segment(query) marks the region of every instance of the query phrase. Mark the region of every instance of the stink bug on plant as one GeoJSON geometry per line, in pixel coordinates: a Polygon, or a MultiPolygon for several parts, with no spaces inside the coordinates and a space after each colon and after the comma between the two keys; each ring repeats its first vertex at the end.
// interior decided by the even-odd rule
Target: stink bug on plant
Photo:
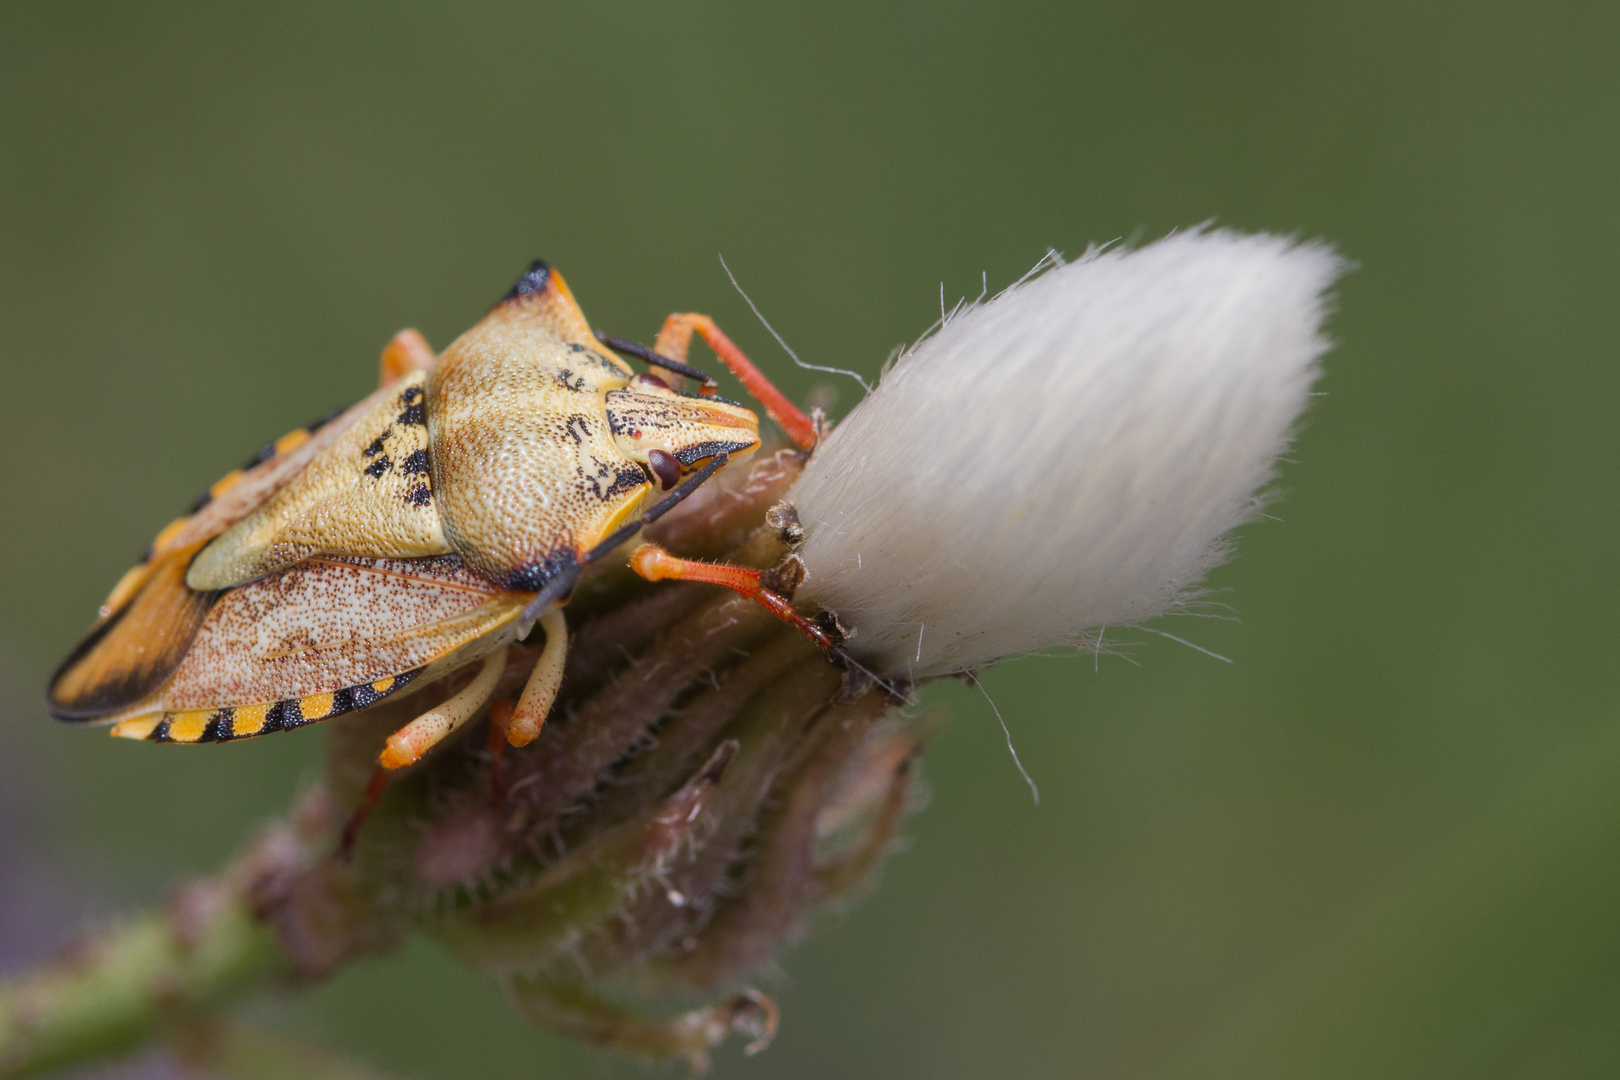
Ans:
{"type": "MultiPolygon", "coordinates": [[[[377,764],[385,771],[410,765],[487,703],[503,667],[508,645],[540,623],[546,644],[514,709],[496,710],[506,741],[521,746],[535,740],[558,690],[567,644],[563,607],[584,568],[618,550],[726,465],[761,445],[756,414],[716,395],[714,379],[684,363],[691,337],[698,333],[805,452],[816,444],[818,425],[788,401],[705,315],[671,314],[651,350],[592,331],[560,275],[538,260],[507,295],[438,358],[416,331],[401,331],[382,353],[380,390],[325,422],[287,434],[209,488],[187,515],[171,523],[112,591],[96,622],[49,682],[48,707],[62,721],[110,723],[115,736],[174,743],[225,741],[287,730],[355,711],[477,665],[471,683],[391,734],[377,764]],[[651,371],[638,375],[615,351],[648,361],[651,371]]],[[[644,544],[630,564],[645,577],[709,581],[748,594],[828,648],[827,635],[759,583],[759,572],[682,560],[644,544]]]]}

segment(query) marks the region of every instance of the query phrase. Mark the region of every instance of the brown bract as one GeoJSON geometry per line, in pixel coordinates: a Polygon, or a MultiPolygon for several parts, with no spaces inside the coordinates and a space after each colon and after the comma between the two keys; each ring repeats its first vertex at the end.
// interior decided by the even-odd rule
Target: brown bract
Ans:
{"type": "MultiPolygon", "coordinates": [[[[629,1052],[704,1062],[709,1049],[735,1032],[755,1041],[774,1028],[774,1006],[748,983],[816,911],[849,898],[884,860],[913,793],[915,755],[932,727],[929,718],[907,717],[882,687],[850,678],[797,632],[747,601],[690,585],[652,585],[613,567],[586,580],[569,609],[575,627],[567,669],[552,717],[531,745],[490,755],[484,719],[397,780],[360,833],[351,862],[316,861],[264,909],[291,956],[320,975],[385,939],[423,931],[503,987],[518,1012],[532,1022],[629,1052]],[[715,1002],[685,1013],[670,1004],[695,995],[715,1002]]],[[[803,457],[780,452],[722,480],[660,523],[654,539],[691,555],[722,555],[738,565],[772,567],[787,553],[780,528],[763,521],[803,457]]],[[[332,728],[327,829],[334,832],[367,780],[379,743],[402,719],[457,690],[466,677],[457,674],[400,703],[386,703],[332,728]]],[[[495,698],[518,694],[539,650],[535,644],[513,644],[495,698]]]]}

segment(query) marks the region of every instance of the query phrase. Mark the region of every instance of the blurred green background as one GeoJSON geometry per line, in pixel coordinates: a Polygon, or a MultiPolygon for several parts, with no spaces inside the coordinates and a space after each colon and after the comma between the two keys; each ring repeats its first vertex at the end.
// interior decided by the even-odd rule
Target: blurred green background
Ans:
{"type": "MultiPolygon", "coordinates": [[[[647,340],[670,309],[709,311],[796,395],[823,378],[794,370],[730,288],[718,252],[804,358],[869,371],[937,316],[939,299],[1009,282],[1043,254],[1207,221],[1330,239],[1361,266],[1342,286],[1326,382],[1282,481],[1288,496],[1214,579],[1244,621],[1167,624],[1233,664],[1142,634],[1134,658],[1026,660],[985,677],[1044,796],[1034,808],[983,699],[956,686],[930,694],[953,718],[925,760],[934,797],[875,895],[782,958],[782,1035],[764,1057],[720,1056],[720,1077],[1578,1077],[1620,1073],[1620,762],[1615,581],[1620,213],[1620,8],[1613,4],[687,4],[241,7],[0,6],[0,363],[3,374],[0,666],[4,784],[26,794],[32,856],[103,911],[154,900],[182,876],[209,869],[318,767],[317,732],[195,750],[134,745],[52,724],[37,701],[46,676],[149,537],[208,483],[269,438],[366,392],[383,342],[407,324],[444,346],[540,254],[561,268],[595,324],[647,340]]],[[[643,1076],[644,1068],[520,1027],[490,988],[421,945],[268,1012],[271,1020],[409,1077],[643,1076]]]]}

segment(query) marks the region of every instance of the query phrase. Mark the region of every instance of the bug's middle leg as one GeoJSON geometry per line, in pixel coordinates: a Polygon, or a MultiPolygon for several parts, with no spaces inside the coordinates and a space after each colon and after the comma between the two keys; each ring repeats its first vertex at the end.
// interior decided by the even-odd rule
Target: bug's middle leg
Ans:
{"type": "Polygon", "coordinates": [[[687,559],[675,556],[654,544],[643,544],[630,555],[629,566],[635,573],[649,581],[672,580],[696,581],[728,588],[754,601],[779,618],[789,623],[824,650],[831,651],[838,645],[827,632],[798,612],[789,600],[765,587],[762,571],[752,568],[687,559]]]}
{"type": "Polygon", "coordinates": [[[554,607],[541,616],[539,622],[546,635],[544,648],[515,707],[503,725],[506,741],[517,748],[526,745],[538,736],[554,701],[561,683],[567,650],[567,628],[562,608],[554,607]]]}

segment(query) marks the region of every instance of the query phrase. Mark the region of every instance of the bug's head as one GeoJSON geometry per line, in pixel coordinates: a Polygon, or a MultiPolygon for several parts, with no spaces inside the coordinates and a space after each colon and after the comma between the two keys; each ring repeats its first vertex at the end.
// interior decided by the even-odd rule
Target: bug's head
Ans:
{"type": "Polygon", "coordinates": [[[660,489],[667,491],[718,453],[727,452],[733,459],[757,449],[760,443],[757,415],[745,407],[715,396],[694,396],[676,392],[655,375],[640,375],[628,386],[610,392],[606,399],[609,424],[619,449],[647,469],[660,489]]]}

